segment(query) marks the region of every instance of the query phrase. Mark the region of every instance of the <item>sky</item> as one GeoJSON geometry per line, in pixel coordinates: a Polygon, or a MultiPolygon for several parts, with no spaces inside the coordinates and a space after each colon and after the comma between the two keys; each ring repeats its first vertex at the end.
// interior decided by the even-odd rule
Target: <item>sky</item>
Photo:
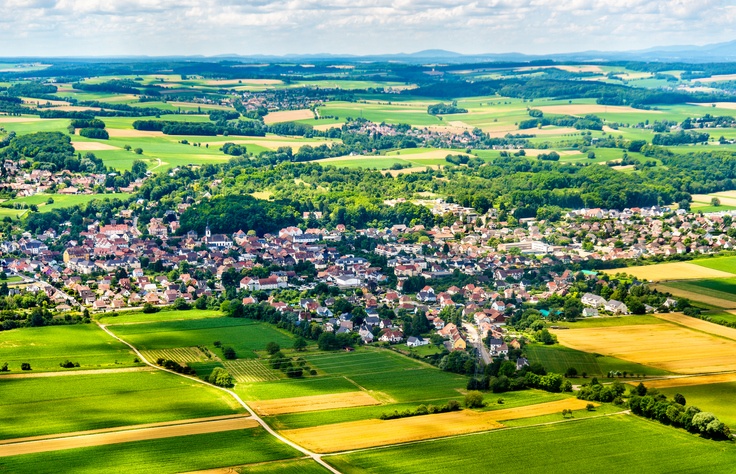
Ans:
{"type": "Polygon", "coordinates": [[[0,0],[0,56],[217,55],[221,54],[270,55],[322,53],[353,54],[409,53],[429,49],[442,49],[468,54],[515,52],[538,54],[591,50],[620,51],[670,45],[717,43],[736,39],[736,0],[318,0],[0,0]]]}

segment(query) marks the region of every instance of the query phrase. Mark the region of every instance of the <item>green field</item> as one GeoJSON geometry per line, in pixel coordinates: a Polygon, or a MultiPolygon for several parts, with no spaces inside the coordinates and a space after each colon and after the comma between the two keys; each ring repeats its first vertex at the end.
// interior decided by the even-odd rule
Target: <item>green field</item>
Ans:
{"type": "Polygon", "coordinates": [[[237,472],[243,474],[297,474],[323,474],[329,472],[327,469],[320,465],[315,461],[311,459],[299,459],[295,460],[280,461],[241,467],[236,469],[237,472]]]}
{"type": "Polygon", "coordinates": [[[563,322],[551,323],[561,327],[567,327],[571,329],[576,329],[600,327],[610,327],[636,325],[661,324],[661,320],[653,316],[645,315],[635,315],[631,316],[608,316],[602,317],[581,319],[574,322],[563,322]]]}
{"type": "Polygon", "coordinates": [[[697,407],[704,411],[709,411],[713,413],[722,421],[730,427],[736,428],[736,407],[733,402],[736,392],[736,382],[725,383],[701,385],[660,389],[661,392],[671,397],[678,393],[684,395],[686,399],[687,405],[692,405],[697,407]]]}
{"type": "Polygon", "coordinates": [[[141,350],[150,350],[189,347],[200,345],[205,346],[222,357],[221,350],[214,347],[212,342],[221,341],[223,346],[230,346],[234,348],[239,359],[256,357],[255,351],[264,350],[267,343],[273,340],[285,348],[290,348],[293,343],[293,336],[277,329],[271,325],[242,319],[228,318],[212,318],[180,321],[162,322],[115,326],[111,328],[115,333],[141,350]]]}
{"type": "Polygon", "coordinates": [[[579,374],[586,372],[588,376],[605,376],[611,371],[627,372],[632,375],[663,375],[668,373],[662,370],[626,361],[609,356],[605,356],[579,351],[559,345],[548,346],[536,344],[530,344],[524,347],[530,363],[540,363],[549,371],[564,374],[568,368],[576,368],[579,374]]]}
{"type": "Polygon", "coordinates": [[[715,298],[731,301],[736,301],[736,278],[720,278],[718,279],[696,280],[667,282],[665,286],[667,286],[715,298]]]}
{"type": "Polygon", "coordinates": [[[222,312],[215,310],[199,310],[195,309],[185,310],[170,310],[165,309],[155,313],[144,313],[141,311],[129,311],[117,313],[113,315],[109,313],[105,313],[99,316],[99,321],[106,325],[112,325],[132,323],[155,322],[161,322],[179,320],[218,318],[223,316],[222,312]]]}
{"type": "Polygon", "coordinates": [[[729,472],[736,461],[736,448],[730,443],[705,440],[683,431],[628,415],[622,415],[541,426],[503,430],[476,435],[418,443],[389,448],[367,450],[344,455],[324,457],[328,462],[344,473],[379,473],[383,474],[413,472],[439,473],[454,472],[460,466],[466,472],[488,472],[490,462],[494,470],[536,473],[552,473],[589,472],[593,470],[646,472],[652,473],[693,472],[729,472]],[[493,459],[477,453],[487,451],[489,446],[503,447],[494,450],[493,459]]]}
{"type": "Polygon", "coordinates": [[[221,390],[174,375],[158,371],[147,371],[112,374],[64,376],[21,379],[0,379],[0,418],[3,422],[0,426],[0,439],[5,439],[46,434],[70,432],[147,423],[170,421],[240,413],[242,409],[231,397],[221,390]]]}
{"type": "MultiPolygon", "coordinates": [[[[252,429],[133,442],[95,447],[73,449],[9,457],[0,457],[0,472],[75,473],[122,472],[129,473],[174,473],[265,462],[293,458],[299,455],[297,451],[278,441],[260,427],[252,429]]],[[[260,470],[256,472],[269,472],[260,470]]]]}
{"type": "Polygon", "coordinates": [[[736,274],[736,257],[716,257],[718,258],[702,259],[697,259],[692,261],[691,263],[708,268],[736,274]]]}
{"type": "Polygon", "coordinates": [[[9,200],[3,203],[3,205],[13,205],[17,204],[24,207],[34,204],[38,206],[38,212],[48,212],[55,209],[86,204],[94,200],[99,200],[101,201],[115,199],[126,200],[131,198],[132,194],[126,193],[112,193],[110,194],[94,194],[88,195],[84,194],[76,195],[52,194],[41,194],[9,200]],[[50,198],[53,199],[53,203],[46,203],[50,198]]]}
{"type": "Polygon", "coordinates": [[[246,399],[253,400],[260,400],[328,394],[360,390],[366,390],[373,394],[380,400],[401,403],[442,400],[460,396],[460,391],[465,389],[468,380],[465,376],[444,372],[429,365],[390,351],[370,348],[362,348],[353,352],[311,353],[301,354],[311,368],[317,369],[318,375],[306,377],[302,379],[287,379],[276,381],[237,385],[235,391],[246,399]]]}
{"type": "Polygon", "coordinates": [[[30,363],[33,371],[67,371],[75,369],[63,369],[58,365],[66,360],[79,363],[81,369],[119,368],[137,365],[134,361],[135,355],[128,347],[112,338],[95,325],[77,325],[23,328],[0,332],[0,364],[8,362],[11,373],[18,373],[22,362],[30,363]]]}

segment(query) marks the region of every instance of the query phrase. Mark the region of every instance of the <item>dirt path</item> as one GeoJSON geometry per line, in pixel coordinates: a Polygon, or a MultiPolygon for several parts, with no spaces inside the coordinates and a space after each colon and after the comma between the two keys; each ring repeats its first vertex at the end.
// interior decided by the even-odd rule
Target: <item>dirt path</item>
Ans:
{"type": "Polygon", "coordinates": [[[214,387],[227,393],[235,399],[241,406],[247,410],[253,420],[259,424],[270,434],[282,442],[308,456],[334,474],[341,474],[341,472],[333,467],[323,460],[321,455],[313,452],[291,441],[278,433],[259,417],[252,408],[248,405],[234,392],[228,389],[214,386],[207,383],[198,378],[185,375],[174,372],[155,365],[146,359],[140,351],[136,347],[114,334],[104,325],[97,321],[95,321],[98,326],[110,336],[131,348],[141,361],[154,368],[163,371],[212,387],[214,387]]]}
{"type": "Polygon", "coordinates": [[[39,372],[35,373],[31,372],[19,373],[4,375],[0,375],[0,381],[7,379],[41,378],[50,377],[85,375],[112,374],[132,372],[150,372],[155,370],[150,367],[129,367],[129,368],[88,370],[84,370],[56,372],[39,372]]]}
{"type": "Polygon", "coordinates": [[[236,418],[172,425],[90,434],[78,434],[74,436],[68,436],[29,441],[6,440],[0,447],[0,457],[38,453],[61,450],[149,440],[200,434],[205,434],[253,428],[258,426],[258,422],[248,417],[241,416],[236,418]]]}

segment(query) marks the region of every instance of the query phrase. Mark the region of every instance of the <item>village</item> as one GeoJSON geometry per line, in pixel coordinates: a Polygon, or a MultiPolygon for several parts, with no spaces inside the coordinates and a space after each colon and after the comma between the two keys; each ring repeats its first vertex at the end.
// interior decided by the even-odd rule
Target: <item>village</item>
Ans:
{"type": "MultiPolygon", "coordinates": [[[[48,229],[36,236],[26,232],[18,239],[1,242],[3,272],[23,279],[7,288],[9,294],[27,293],[39,295],[57,312],[80,311],[107,312],[166,307],[219,307],[220,303],[238,294],[244,305],[265,302],[298,324],[317,324],[323,332],[348,333],[366,344],[379,342],[417,347],[430,344],[429,334],[441,336],[447,350],[463,350],[482,339],[488,341],[491,357],[509,352],[507,342],[518,344],[505,330],[507,319],[524,308],[540,306],[553,295],[565,296],[577,277],[596,280],[601,277],[592,269],[574,272],[568,268],[597,268],[613,261],[676,258],[685,254],[711,254],[732,248],[734,223],[729,213],[696,214],[655,207],[622,210],[584,209],[569,212],[556,223],[524,218],[514,223],[499,221],[494,208],[481,215],[473,209],[439,200],[422,202],[438,215],[452,215],[456,220],[452,226],[427,229],[420,225],[350,230],[339,224],[333,229],[305,227],[308,219],[321,219],[320,213],[304,213],[305,225],[282,228],[277,234],[255,235],[254,231],[228,234],[180,232],[178,216],[187,206],[167,212],[166,218],[140,223],[132,210],[122,210],[111,223],[91,222],[79,236],[69,236],[69,229],[48,229]],[[400,315],[425,316],[427,331],[405,334],[400,315]],[[351,244],[358,237],[376,241],[371,255],[351,244]],[[335,306],[339,296],[361,312],[339,312],[335,306]],[[318,285],[330,291],[320,298],[309,296],[318,285]],[[53,250],[63,237],[63,251],[53,250]]],[[[591,293],[581,295],[582,317],[630,314],[625,303],[591,293]]],[[[671,308],[677,303],[670,298],[664,305],[671,308]]],[[[657,308],[646,306],[646,312],[654,312],[657,308]]]]}

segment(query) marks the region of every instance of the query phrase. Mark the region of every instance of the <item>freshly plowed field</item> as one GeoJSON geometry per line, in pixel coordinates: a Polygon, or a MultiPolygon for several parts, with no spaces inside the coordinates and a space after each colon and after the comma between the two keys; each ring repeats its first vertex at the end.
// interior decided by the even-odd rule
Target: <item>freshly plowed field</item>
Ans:
{"type": "Polygon", "coordinates": [[[609,355],[622,359],[682,374],[691,374],[721,372],[736,370],[736,342],[713,336],[672,324],[661,324],[565,330],[554,330],[561,344],[581,351],[609,355]]]}
{"type": "Polygon", "coordinates": [[[510,420],[545,415],[560,412],[563,408],[582,409],[590,402],[574,399],[564,400],[511,409],[485,412],[478,412],[467,410],[456,412],[419,416],[392,420],[367,420],[282,431],[283,435],[303,446],[318,453],[336,452],[450,436],[491,430],[503,427],[499,419],[510,420]]]}
{"type": "Polygon", "coordinates": [[[251,402],[250,406],[260,414],[267,416],[283,414],[335,409],[373,405],[379,405],[380,402],[365,392],[360,391],[356,392],[351,392],[332,394],[270,400],[251,402]]]}

